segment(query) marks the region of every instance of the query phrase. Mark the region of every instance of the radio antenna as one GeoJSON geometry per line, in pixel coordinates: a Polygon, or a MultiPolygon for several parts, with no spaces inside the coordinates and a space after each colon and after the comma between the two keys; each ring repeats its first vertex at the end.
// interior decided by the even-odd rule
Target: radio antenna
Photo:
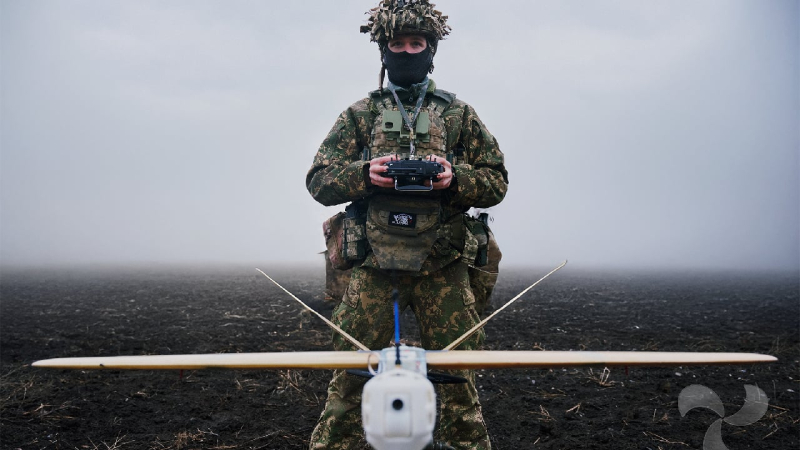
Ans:
{"type": "Polygon", "coordinates": [[[395,341],[396,357],[395,366],[401,366],[400,345],[400,325],[399,302],[399,294],[396,270],[392,270],[392,282],[393,286],[392,297],[394,309],[394,319],[395,341]]]}
{"type": "Polygon", "coordinates": [[[485,319],[476,325],[456,340],[443,349],[443,351],[448,351],[457,347],[473,334],[480,329],[490,320],[515,301],[552,274],[559,270],[567,264],[566,259],[564,262],[544,276],[530,286],[525,289],[485,319]]]}
{"type": "Polygon", "coordinates": [[[370,349],[329,320],[311,308],[289,291],[282,286],[260,269],[255,269],[288,294],[305,308],[321,319],[334,330],[350,342],[361,350],[366,351],[370,351],[370,349]]]}

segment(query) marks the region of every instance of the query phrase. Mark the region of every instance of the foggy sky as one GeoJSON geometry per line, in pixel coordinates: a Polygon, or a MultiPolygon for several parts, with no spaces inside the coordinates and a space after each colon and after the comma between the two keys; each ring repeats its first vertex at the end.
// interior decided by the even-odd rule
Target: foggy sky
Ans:
{"type": "MultiPolygon", "coordinates": [[[[320,261],[322,221],[344,207],[321,207],[306,192],[304,180],[317,148],[340,112],[378,86],[378,48],[357,30],[377,0],[279,2],[263,1],[54,1],[1,0],[0,5],[0,103],[0,259],[3,264],[32,264],[138,262],[221,263],[320,261]]],[[[437,5],[450,18],[453,34],[439,46],[433,80],[474,106],[504,151],[511,182],[506,200],[492,210],[492,225],[504,255],[504,264],[553,266],[566,258],[579,267],[634,267],[796,269],[800,266],[800,69],[799,3],[793,0],[679,0],[666,2],[527,0],[438,0],[437,5]]]]}

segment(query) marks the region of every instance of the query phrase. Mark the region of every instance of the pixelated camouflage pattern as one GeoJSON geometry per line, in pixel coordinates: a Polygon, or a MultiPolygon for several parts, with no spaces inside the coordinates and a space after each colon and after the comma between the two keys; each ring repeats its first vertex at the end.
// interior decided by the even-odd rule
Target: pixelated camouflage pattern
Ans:
{"type": "MultiPolygon", "coordinates": [[[[435,274],[423,277],[401,275],[397,277],[400,299],[400,309],[412,308],[420,328],[422,347],[428,349],[442,349],[479,322],[479,316],[473,307],[475,300],[469,287],[469,279],[466,265],[456,261],[435,274]]],[[[363,267],[355,267],[352,272],[352,278],[341,303],[333,310],[332,321],[371,349],[377,350],[389,346],[393,331],[392,277],[384,271],[363,267]]],[[[310,449],[349,449],[366,448],[360,414],[361,391],[366,379],[337,370],[329,386],[327,402],[311,438],[310,449]]],[[[441,401],[438,413],[438,428],[434,440],[447,443],[457,449],[491,449],[478,398],[473,371],[446,371],[467,379],[469,383],[437,386],[437,396],[441,401]]],[[[484,340],[484,332],[480,331],[461,345],[458,349],[478,349],[484,340]]],[[[334,332],[333,342],[335,350],[356,350],[350,343],[334,332]]]]}
{"type": "MultiPolygon", "coordinates": [[[[499,275],[499,263],[502,258],[502,254],[493,233],[489,229],[488,252],[488,265],[479,268],[469,267],[468,271],[471,289],[475,300],[475,309],[481,316],[491,304],[491,296],[499,275]]],[[[350,280],[352,269],[344,270],[334,269],[326,256],[326,270],[325,301],[337,303],[341,301],[350,280]]]]}
{"type": "Polygon", "coordinates": [[[396,0],[381,0],[379,5],[367,12],[369,16],[367,24],[360,27],[360,32],[370,34],[371,41],[382,43],[392,39],[395,34],[408,33],[420,33],[431,37],[436,40],[443,40],[451,32],[451,27],[446,24],[448,18],[439,11],[434,9],[435,5],[426,0],[407,0],[400,2],[396,0]]]}
{"type": "Polygon", "coordinates": [[[345,233],[344,228],[345,212],[340,212],[323,222],[323,234],[325,238],[326,248],[325,254],[326,258],[326,265],[332,268],[342,270],[350,269],[354,261],[345,259],[345,233]]]}
{"type": "Polygon", "coordinates": [[[371,248],[380,268],[388,270],[397,270],[419,272],[426,258],[430,255],[432,247],[439,237],[440,200],[435,198],[421,198],[416,196],[394,195],[377,195],[370,200],[366,226],[366,233],[371,248]],[[389,216],[393,216],[398,212],[415,215],[415,223],[411,228],[392,224],[389,216]]]}
{"type": "Polygon", "coordinates": [[[476,259],[479,249],[479,242],[475,235],[470,232],[469,228],[465,228],[464,244],[460,259],[465,263],[469,264],[473,263],[476,259]]]}
{"type": "MultiPolygon", "coordinates": [[[[418,272],[403,272],[398,277],[403,307],[413,307],[421,330],[423,348],[440,350],[479,321],[466,264],[459,260],[464,243],[463,214],[471,207],[488,208],[500,202],[506,194],[508,181],[503,156],[496,141],[471,107],[451,94],[436,89],[431,79],[423,106],[442,118],[446,149],[454,149],[457,143],[463,144],[464,152],[454,165],[457,178],[449,189],[433,191],[429,196],[438,200],[441,210],[440,237],[436,240],[418,272]]],[[[352,105],[341,114],[320,147],[306,178],[307,189],[317,201],[325,205],[334,205],[358,200],[367,205],[376,194],[401,195],[392,189],[375,187],[368,183],[368,162],[362,158],[364,146],[371,146],[376,119],[392,94],[376,90],[367,97],[352,105]]],[[[369,252],[363,261],[357,262],[342,300],[334,310],[333,321],[370,348],[379,349],[388,345],[392,330],[391,280],[387,272],[382,270],[374,252],[369,252]]],[[[357,448],[364,443],[360,417],[360,395],[364,380],[336,371],[329,387],[329,397],[313,436],[311,448],[357,448]]],[[[440,389],[439,396],[443,403],[437,440],[448,442],[456,448],[490,448],[472,376],[468,371],[457,372],[472,382],[440,389]]],[[[477,348],[484,338],[481,331],[459,348],[477,348]]],[[[334,347],[339,350],[353,348],[334,334],[334,347]]],[[[402,104],[413,104],[407,93],[402,104]]],[[[373,148],[378,154],[382,148],[373,148]]]]}
{"type": "MultiPolygon", "coordinates": [[[[408,139],[401,139],[398,132],[390,132],[384,131],[382,125],[386,111],[398,111],[398,107],[389,105],[389,108],[382,109],[376,120],[376,125],[372,133],[370,146],[373,158],[389,155],[399,155],[402,159],[409,156],[408,139]]],[[[445,157],[447,153],[446,148],[445,125],[441,115],[436,113],[432,108],[425,107],[420,109],[420,114],[427,113],[430,119],[430,125],[428,131],[425,135],[419,135],[415,143],[415,157],[426,157],[430,155],[445,157]]]]}
{"type": "MultiPolygon", "coordinates": [[[[392,94],[374,92],[371,96],[354,103],[341,114],[320,147],[306,178],[306,186],[313,198],[323,205],[329,206],[366,198],[377,192],[394,192],[394,190],[367,185],[368,161],[362,160],[364,146],[372,147],[372,133],[376,118],[380,112],[379,105],[392,94]]],[[[446,149],[453,149],[458,142],[466,146],[462,162],[454,165],[458,180],[450,189],[440,193],[446,214],[463,213],[471,207],[486,208],[496,205],[504,198],[508,183],[507,172],[504,166],[504,157],[496,140],[481,121],[473,108],[456,98],[441,114],[446,134],[446,149]]],[[[430,80],[424,106],[429,106],[436,91],[435,81],[430,80]]]]}
{"type": "Polygon", "coordinates": [[[367,243],[366,222],[364,218],[360,217],[344,218],[344,251],[343,255],[347,261],[351,262],[354,260],[362,259],[366,256],[367,248],[367,243]]]}

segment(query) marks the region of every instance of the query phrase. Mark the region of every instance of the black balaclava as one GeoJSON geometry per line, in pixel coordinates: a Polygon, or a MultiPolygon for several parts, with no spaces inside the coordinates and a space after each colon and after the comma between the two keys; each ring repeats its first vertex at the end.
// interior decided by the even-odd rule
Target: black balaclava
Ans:
{"type": "Polygon", "coordinates": [[[432,64],[433,54],[430,44],[423,52],[415,53],[401,52],[396,53],[386,48],[384,53],[383,62],[388,71],[388,78],[395,85],[406,88],[412,85],[423,81],[429,72],[432,64]]]}

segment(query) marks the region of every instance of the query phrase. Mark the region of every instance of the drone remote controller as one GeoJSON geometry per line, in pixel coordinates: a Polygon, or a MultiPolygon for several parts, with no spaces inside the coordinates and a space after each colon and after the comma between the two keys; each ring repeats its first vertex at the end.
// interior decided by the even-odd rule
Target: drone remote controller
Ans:
{"type": "Polygon", "coordinates": [[[412,159],[409,158],[390,161],[384,164],[386,167],[386,171],[382,173],[382,176],[395,179],[395,189],[402,191],[429,191],[433,189],[432,183],[438,180],[439,174],[444,172],[444,166],[440,163],[435,161],[423,159],[412,159]],[[430,180],[430,185],[426,186],[424,182],[430,180]]]}

